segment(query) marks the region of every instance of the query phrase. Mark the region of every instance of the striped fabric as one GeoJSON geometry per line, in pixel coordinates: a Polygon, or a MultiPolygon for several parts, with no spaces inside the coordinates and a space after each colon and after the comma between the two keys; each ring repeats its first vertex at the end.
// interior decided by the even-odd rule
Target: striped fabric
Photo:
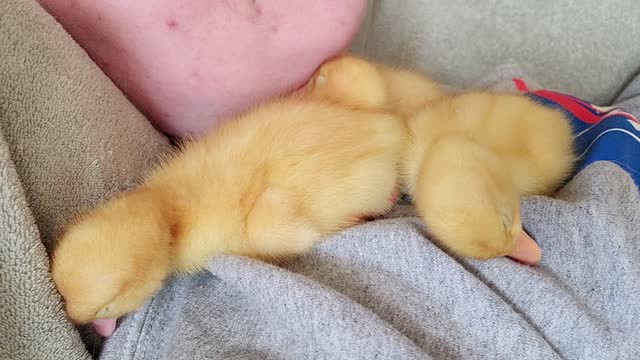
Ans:
{"type": "Polygon", "coordinates": [[[516,89],[524,93],[532,99],[544,105],[559,109],[565,113],[570,120],[574,133],[575,149],[579,157],[576,172],[580,171],[592,163],[598,161],[607,161],[616,164],[626,171],[632,178],[640,189],[640,122],[632,115],[616,107],[599,107],[571,96],[548,90],[542,90],[530,91],[522,79],[513,79],[516,89]]]}

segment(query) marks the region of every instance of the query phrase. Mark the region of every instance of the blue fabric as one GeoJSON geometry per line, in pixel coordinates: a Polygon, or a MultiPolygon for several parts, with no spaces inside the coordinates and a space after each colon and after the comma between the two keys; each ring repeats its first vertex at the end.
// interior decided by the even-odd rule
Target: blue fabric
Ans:
{"type": "Polygon", "coordinates": [[[564,111],[571,123],[575,134],[575,151],[579,156],[576,173],[582,170],[589,165],[597,161],[608,161],[619,166],[632,177],[636,185],[640,189],[640,122],[632,115],[620,109],[611,107],[598,107],[568,95],[544,90],[540,91],[528,92],[525,94],[539,103],[564,111]]]}

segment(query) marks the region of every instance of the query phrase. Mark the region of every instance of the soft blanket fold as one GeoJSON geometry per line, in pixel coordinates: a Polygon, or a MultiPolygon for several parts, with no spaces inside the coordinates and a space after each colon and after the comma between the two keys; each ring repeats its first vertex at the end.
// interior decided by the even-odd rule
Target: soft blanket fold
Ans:
{"type": "MultiPolygon", "coordinates": [[[[5,0],[0,2],[0,359],[79,359],[90,357],[75,328],[67,321],[58,295],[49,276],[47,251],[66,222],[79,212],[120,191],[135,184],[156,157],[169,149],[168,141],[153,128],[60,26],[33,1],[21,0],[5,0]]],[[[97,349],[96,344],[87,338],[88,350],[97,349]]]]}
{"type": "Polygon", "coordinates": [[[596,162],[581,172],[555,198],[535,197],[524,201],[523,218],[527,229],[539,242],[545,253],[540,267],[527,267],[506,259],[479,262],[451,257],[430,241],[418,218],[403,216],[352,228],[322,243],[310,254],[282,269],[241,257],[221,257],[212,261],[206,273],[175,281],[140,312],[124,320],[114,336],[106,342],[103,359],[215,359],[238,358],[275,359],[423,359],[431,357],[441,359],[634,359],[640,357],[640,304],[637,300],[640,296],[640,197],[632,179],[619,166],[606,162],[596,162]]]}

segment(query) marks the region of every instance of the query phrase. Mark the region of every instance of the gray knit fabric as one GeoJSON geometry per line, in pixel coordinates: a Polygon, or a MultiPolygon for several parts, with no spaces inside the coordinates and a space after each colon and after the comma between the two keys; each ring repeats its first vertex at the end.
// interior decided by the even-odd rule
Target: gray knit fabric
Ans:
{"type": "Polygon", "coordinates": [[[350,229],[321,244],[310,254],[291,263],[284,269],[241,257],[221,257],[212,261],[204,273],[173,282],[141,311],[125,320],[106,344],[103,359],[426,359],[639,359],[640,352],[640,195],[631,178],[615,164],[599,162],[581,172],[555,198],[533,197],[523,202],[524,225],[544,250],[543,260],[538,267],[524,266],[505,258],[482,262],[454,258],[430,241],[418,219],[406,216],[370,223],[350,229]]]}
{"type": "Polygon", "coordinates": [[[582,1],[533,0],[413,0],[409,1],[370,0],[366,18],[352,47],[354,51],[394,65],[401,65],[422,70],[443,83],[459,88],[467,88],[504,63],[520,63],[528,74],[549,88],[573,95],[596,104],[609,104],[640,69],[640,47],[637,40],[640,36],[640,7],[636,0],[582,1]]]}

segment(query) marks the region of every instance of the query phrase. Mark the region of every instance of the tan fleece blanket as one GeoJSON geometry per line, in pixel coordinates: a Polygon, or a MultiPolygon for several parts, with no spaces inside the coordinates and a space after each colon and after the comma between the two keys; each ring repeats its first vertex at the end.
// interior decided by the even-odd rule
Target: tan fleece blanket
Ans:
{"type": "Polygon", "coordinates": [[[156,157],[169,148],[168,140],[156,131],[58,24],[32,0],[2,0],[0,4],[0,359],[77,359],[90,357],[76,329],[66,321],[60,298],[50,278],[47,253],[65,222],[80,211],[135,183],[156,157]]]}

